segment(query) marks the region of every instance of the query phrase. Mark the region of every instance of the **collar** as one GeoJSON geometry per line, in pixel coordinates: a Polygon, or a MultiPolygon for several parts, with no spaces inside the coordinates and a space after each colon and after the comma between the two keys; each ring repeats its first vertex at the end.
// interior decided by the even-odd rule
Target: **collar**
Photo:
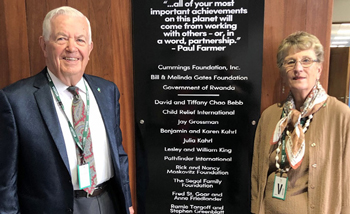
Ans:
{"type": "MultiPolygon", "coordinates": [[[[67,91],[68,86],[65,84],[59,79],[47,68],[49,74],[58,92],[61,94],[67,91]]],[[[77,84],[76,83],[76,87],[78,87],[80,92],[84,92],[82,93],[86,94],[86,88],[84,82],[84,78],[81,78],[77,84]]]]}

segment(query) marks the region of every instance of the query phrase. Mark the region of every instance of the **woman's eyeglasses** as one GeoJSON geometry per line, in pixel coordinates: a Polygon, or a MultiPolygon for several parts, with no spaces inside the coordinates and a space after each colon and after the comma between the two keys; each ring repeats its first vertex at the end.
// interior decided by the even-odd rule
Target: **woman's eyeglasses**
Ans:
{"type": "Polygon", "coordinates": [[[314,62],[319,62],[319,60],[314,60],[310,58],[304,58],[298,61],[294,59],[289,59],[284,61],[283,63],[283,67],[287,70],[293,69],[295,66],[297,62],[301,62],[299,63],[303,66],[301,67],[307,68],[311,66],[314,62]]]}

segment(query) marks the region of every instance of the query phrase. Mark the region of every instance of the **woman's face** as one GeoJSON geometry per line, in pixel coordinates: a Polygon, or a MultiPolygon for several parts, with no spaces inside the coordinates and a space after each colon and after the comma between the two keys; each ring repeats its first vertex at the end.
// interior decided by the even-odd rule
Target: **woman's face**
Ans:
{"type": "Polygon", "coordinates": [[[316,54],[313,49],[304,50],[295,52],[293,49],[291,49],[288,56],[285,57],[284,64],[282,67],[282,72],[284,77],[284,81],[288,84],[294,96],[296,95],[301,96],[305,99],[313,87],[315,86],[316,82],[320,77],[322,69],[322,65],[318,62],[313,62],[317,60],[316,54]],[[304,65],[301,64],[304,63],[304,65]]]}

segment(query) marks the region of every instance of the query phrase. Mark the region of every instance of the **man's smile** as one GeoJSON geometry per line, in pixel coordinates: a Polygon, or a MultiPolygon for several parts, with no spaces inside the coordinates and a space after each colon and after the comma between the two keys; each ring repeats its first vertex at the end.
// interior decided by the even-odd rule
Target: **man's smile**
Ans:
{"type": "Polygon", "coordinates": [[[63,57],[64,60],[71,61],[78,61],[79,59],[80,58],[67,57],[63,57]]]}

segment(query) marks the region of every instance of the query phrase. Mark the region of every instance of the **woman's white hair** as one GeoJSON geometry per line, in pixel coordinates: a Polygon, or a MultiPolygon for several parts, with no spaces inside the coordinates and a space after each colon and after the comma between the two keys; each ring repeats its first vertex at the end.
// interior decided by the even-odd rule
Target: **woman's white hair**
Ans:
{"type": "Polygon", "coordinates": [[[82,17],[86,19],[88,26],[88,32],[89,40],[89,44],[92,42],[91,29],[90,23],[87,17],[79,11],[71,7],[67,6],[64,6],[54,9],[47,13],[47,14],[43,22],[43,33],[42,35],[45,41],[48,41],[51,33],[51,21],[55,16],[60,15],[65,15],[75,17],[82,17]]]}

